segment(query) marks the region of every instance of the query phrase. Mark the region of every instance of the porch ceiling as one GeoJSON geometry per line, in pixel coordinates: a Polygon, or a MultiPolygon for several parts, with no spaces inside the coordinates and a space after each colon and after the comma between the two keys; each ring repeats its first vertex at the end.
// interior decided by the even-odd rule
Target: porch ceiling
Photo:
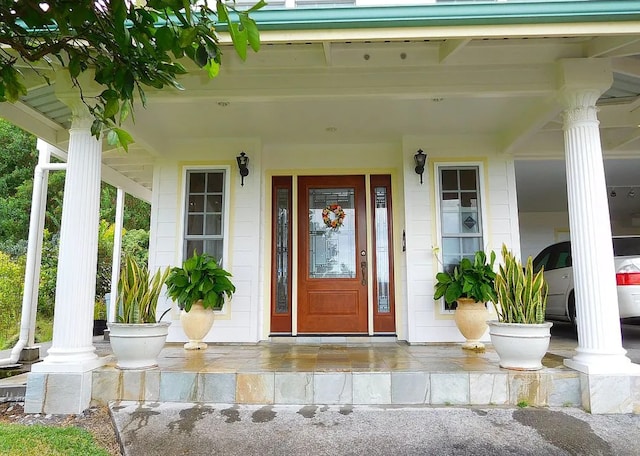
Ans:
{"type": "MultiPolygon", "coordinates": [[[[534,182],[543,170],[553,191],[546,200],[549,208],[562,204],[556,196],[563,194],[564,174],[550,171],[543,161],[523,162],[528,159],[562,161],[563,139],[557,92],[557,61],[562,58],[611,57],[615,83],[600,99],[601,135],[607,159],[627,159],[626,165],[608,167],[608,185],[640,185],[639,179],[621,174],[629,169],[640,171],[640,49],[637,35],[606,36],[564,36],[480,39],[475,37],[381,42],[332,41],[301,43],[265,43],[262,50],[241,63],[230,48],[225,49],[225,63],[218,79],[210,82],[200,75],[187,77],[182,81],[187,90],[181,93],[148,91],[148,109],[137,108],[134,124],[128,126],[137,142],[129,153],[108,149],[104,154],[104,164],[150,189],[152,185],[152,167],[156,157],[173,155],[187,148],[213,151],[216,141],[231,138],[254,138],[265,144],[401,143],[403,136],[412,135],[429,138],[424,151],[452,149],[457,144],[473,144],[480,150],[512,154],[518,161],[518,182],[534,182]]],[[[52,87],[30,91],[18,108],[0,107],[1,114],[65,150],[68,121],[52,87]]],[[[539,199],[528,199],[527,185],[522,184],[520,210],[534,210],[539,199]]],[[[639,212],[640,207],[623,210],[639,212]]]]}

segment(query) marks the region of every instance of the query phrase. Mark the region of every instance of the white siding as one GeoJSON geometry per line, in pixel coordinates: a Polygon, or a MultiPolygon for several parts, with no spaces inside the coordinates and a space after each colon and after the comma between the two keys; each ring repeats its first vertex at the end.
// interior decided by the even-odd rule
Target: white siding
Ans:
{"type": "MultiPolygon", "coordinates": [[[[212,329],[205,341],[236,342],[255,342],[259,340],[259,317],[261,296],[259,279],[262,254],[260,241],[263,234],[261,199],[262,178],[260,150],[255,142],[229,143],[212,146],[215,156],[205,151],[179,152],[180,160],[159,160],[154,169],[154,194],[152,202],[150,253],[150,264],[152,268],[180,265],[182,261],[182,242],[184,191],[184,170],[195,167],[212,169],[227,168],[229,182],[228,230],[226,267],[232,274],[237,290],[232,300],[217,317],[212,329]],[[250,158],[249,166],[250,174],[245,179],[244,186],[240,186],[240,178],[235,160],[240,151],[246,151],[250,158]]],[[[173,305],[173,310],[165,319],[172,319],[168,341],[173,342],[186,340],[180,324],[178,311],[173,305]]],[[[159,306],[160,313],[172,306],[172,302],[165,298],[159,306]]]]}
{"type": "Polygon", "coordinates": [[[430,171],[424,175],[424,185],[420,185],[418,176],[414,172],[413,154],[420,146],[420,142],[414,139],[405,144],[404,188],[405,202],[405,219],[407,243],[406,261],[407,267],[406,292],[407,296],[408,322],[407,340],[411,343],[446,342],[461,342],[465,340],[455,326],[452,315],[440,311],[440,303],[433,300],[434,275],[441,269],[432,248],[439,246],[436,223],[434,171],[435,163],[445,162],[463,165],[481,163],[481,170],[483,215],[486,217],[484,239],[487,251],[494,250],[498,256],[503,242],[519,256],[520,248],[517,214],[517,205],[513,162],[510,158],[494,155],[492,151],[479,151],[478,155],[470,156],[457,151],[433,153],[428,151],[430,171]]]}

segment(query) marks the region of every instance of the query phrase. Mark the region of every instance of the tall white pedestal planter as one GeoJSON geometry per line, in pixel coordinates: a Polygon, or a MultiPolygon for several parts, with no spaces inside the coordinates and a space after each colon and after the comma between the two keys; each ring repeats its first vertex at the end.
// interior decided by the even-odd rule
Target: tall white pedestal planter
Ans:
{"type": "Polygon", "coordinates": [[[113,352],[117,360],[117,367],[121,369],[144,369],[158,366],[157,358],[165,344],[168,332],[169,322],[160,322],[158,323],[142,323],[138,324],[120,323],[109,323],[108,325],[110,332],[110,341],[113,352]]]}
{"type": "Polygon", "coordinates": [[[488,321],[491,340],[494,348],[500,359],[500,367],[517,370],[538,370],[543,367],[541,361],[549,348],[551,321],[538,324],[504,323],[493,321],[488,321]]]}

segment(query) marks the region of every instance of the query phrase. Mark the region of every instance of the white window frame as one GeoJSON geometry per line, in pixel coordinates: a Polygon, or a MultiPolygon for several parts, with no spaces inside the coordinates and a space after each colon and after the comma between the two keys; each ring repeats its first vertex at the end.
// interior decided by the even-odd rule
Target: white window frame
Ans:
{"type": "MultiPolygon", "coordinates": [[[[469,168],[477,168],[479,202],[480,208],[479,212],[481,220],[480,226],[482,230],[481,243],[482,248],[486,251],[487,240],[488,236],[488,226],[486,186],[484,167],[484,163],[477,161],[466,161],[462,162],[434,162],[434,188],[436,215],[436,238],[438,241],[437,247],[439,247],[437,255],[438,260],[437,271],[439,272],[443,271],[443,253],[442,248],[443,244],[441,210],[441,170],[444,168],[456,169],[469,168]]],[[[455,310],[446,309],[444,298],[440,298],[440,314],[453,314],[455,310]]]]}
{"type": "MultiPolygon", "coordinates": [[[[180,237],[177,241],[181,263],[185,260],[185,248],[187,216],[188,181],[187,176],[188,172],[223,172],[224,177],[223,194],[222,227],[223,239],[222,258],[218,259],[224,269],[229,267],[229,231],[230,185],[231,177],[230,179],[231,166],[196,165],[182,166],[182,185],[180,201],[181,206],[180,229],[180,237]]],[[[188,252],[188,256],[192,255],[188,252]]]]}

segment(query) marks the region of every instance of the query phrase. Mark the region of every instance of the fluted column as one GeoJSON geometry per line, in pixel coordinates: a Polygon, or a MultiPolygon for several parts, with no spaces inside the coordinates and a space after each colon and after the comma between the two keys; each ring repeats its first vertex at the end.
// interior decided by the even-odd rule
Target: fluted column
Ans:
{"type": "Polygon", "coordinates": [[[568,199],[578,336],[578,347],[573,358],[564,362],[567,366],[587,374],[611,374],[629,372],[633,367],[622,346],[608,202],[596,102],[604,88],[595,83],[591,88],[585,79],[594,76],[585,68],[580,68],[580,62],[577,68],[571,65],[565,76],[579,76],[579,84],[569,78],[562,91],[562,99],[565,107],[564,116],[564,130],[568,199]]]}
{"type": "Polygon", "coordinates": [[[34,366],[35,371],[45,372],[49,371],[82,372],[89,370],[100,364],[92,342],[92,325],[95,296],[101,172],[101,143],[91,135],[90,128],[93,120],[84,106],[75,106],[70,134],[60,236],[53,335],[52,345],[44,362],[34,366]]]}

